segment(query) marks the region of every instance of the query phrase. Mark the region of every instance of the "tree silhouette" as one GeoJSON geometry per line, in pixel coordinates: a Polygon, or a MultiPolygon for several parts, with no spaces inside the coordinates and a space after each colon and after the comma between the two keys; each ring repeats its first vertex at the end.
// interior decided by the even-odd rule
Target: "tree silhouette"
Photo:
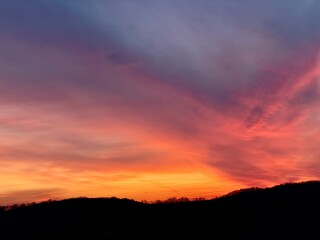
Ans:
{"type": "Polygon", "coordinates": [[[53,200],[39,203],[14,205],[0,208],[0,239],[109,239],[169,239],[176,238],[215,239],[220,235],[219,239],[257,239],[266,238],[273,239],[281,236],[285,239],[295,238],[302,234],[304,239],[308,239],[308,235],[318,236],[318,223],[317,219],[320,213],[320,182],[315,181],[296,183],[288,183],[264,189],[258,188],[242,189],[218,198],[208,200],[200,199],[193,201],[187,198],[170,198],[164,201],[149,203],[137,202],[129,199],[109,198],[88,198],[84,197],[68,199],[57,201],[53,200]]]}

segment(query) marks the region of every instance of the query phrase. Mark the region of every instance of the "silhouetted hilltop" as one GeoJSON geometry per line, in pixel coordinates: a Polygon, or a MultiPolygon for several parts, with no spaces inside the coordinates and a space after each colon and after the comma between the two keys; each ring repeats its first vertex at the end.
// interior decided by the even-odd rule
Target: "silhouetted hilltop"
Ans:
{"type": "Polygon", "coordinates": [[[225,201],[229,202],[231,201],[235,201],[239,204],[252,205],[264,205],[283,204],[305,202],[318,202],[320,199],[320,181],[305,181],[307,182],[293,183],[287,183],[279,185],[269,188],[250,188],[237,190],[227,194],[219,199],[219,201],[225,201]]]}
{"type": "Polygon", "coordinates": [[[162,202],[147,204],[128,199],[108,198],[76,198],[57,201],[49,201],[30,205],[14,206],[4,209],[0,213],[0,239],[175,239],[191,238],[198,239],[228,239],[232,238],[249,239],[276,239],[280,237],[286,239],[300,236],[304,239],[314,239],[310,236],[318,233],[318,229],[320,209],[320,182],[316,181],[298,183],[288,183],[268,188],[253,188],[237,190],[226,195],[212,200],[184,201],[166,203],[162,202]]]}

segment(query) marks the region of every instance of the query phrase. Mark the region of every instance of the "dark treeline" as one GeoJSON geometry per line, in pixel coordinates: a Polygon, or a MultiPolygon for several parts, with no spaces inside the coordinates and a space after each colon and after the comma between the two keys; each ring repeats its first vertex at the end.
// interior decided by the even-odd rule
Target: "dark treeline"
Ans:
{"type": "Polygon", "coordinates": [[[129,199],[107,198],[77,198],[6,207],[0,208],[0,239],[94,239],[227,239],[298,239],[316,239],[319,234],[320,198],[320,182],[316,181],[298,183],[288,183],[265,189],[254,188],[239,190],[218,198],[210,200],[199,199],[173,198],[169,201],[163,201],[151,203],[138,202],[129,199]]]}

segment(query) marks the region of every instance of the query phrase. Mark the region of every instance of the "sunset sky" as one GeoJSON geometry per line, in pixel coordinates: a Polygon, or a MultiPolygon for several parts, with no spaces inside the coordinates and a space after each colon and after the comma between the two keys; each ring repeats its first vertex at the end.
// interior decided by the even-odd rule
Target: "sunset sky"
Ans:
{"type": "Polygon", "coordinates": [[[83,196],[92,197],[116,197],[150,201],[172,197],[197,197],[212,198],[240,188],[253,187],[267,187],[286,182],[320,178],[320,1],[316,0],[67,0],[0,0],[0,205],[83,196]]]}

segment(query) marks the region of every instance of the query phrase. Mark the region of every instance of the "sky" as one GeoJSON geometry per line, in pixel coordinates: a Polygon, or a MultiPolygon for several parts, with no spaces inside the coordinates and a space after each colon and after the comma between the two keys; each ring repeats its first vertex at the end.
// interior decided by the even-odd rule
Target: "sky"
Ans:
{"type": "Polygon", "coordinates": [[[240,188],[255,187],[266,187],[287,182],[320,179],[320,1],[316,0],[134,0],[54,0],[0,0],[0,204],[8,204],[74,197],[117,197],[152,201],[172,197],[213,198],[240,188]]]}

